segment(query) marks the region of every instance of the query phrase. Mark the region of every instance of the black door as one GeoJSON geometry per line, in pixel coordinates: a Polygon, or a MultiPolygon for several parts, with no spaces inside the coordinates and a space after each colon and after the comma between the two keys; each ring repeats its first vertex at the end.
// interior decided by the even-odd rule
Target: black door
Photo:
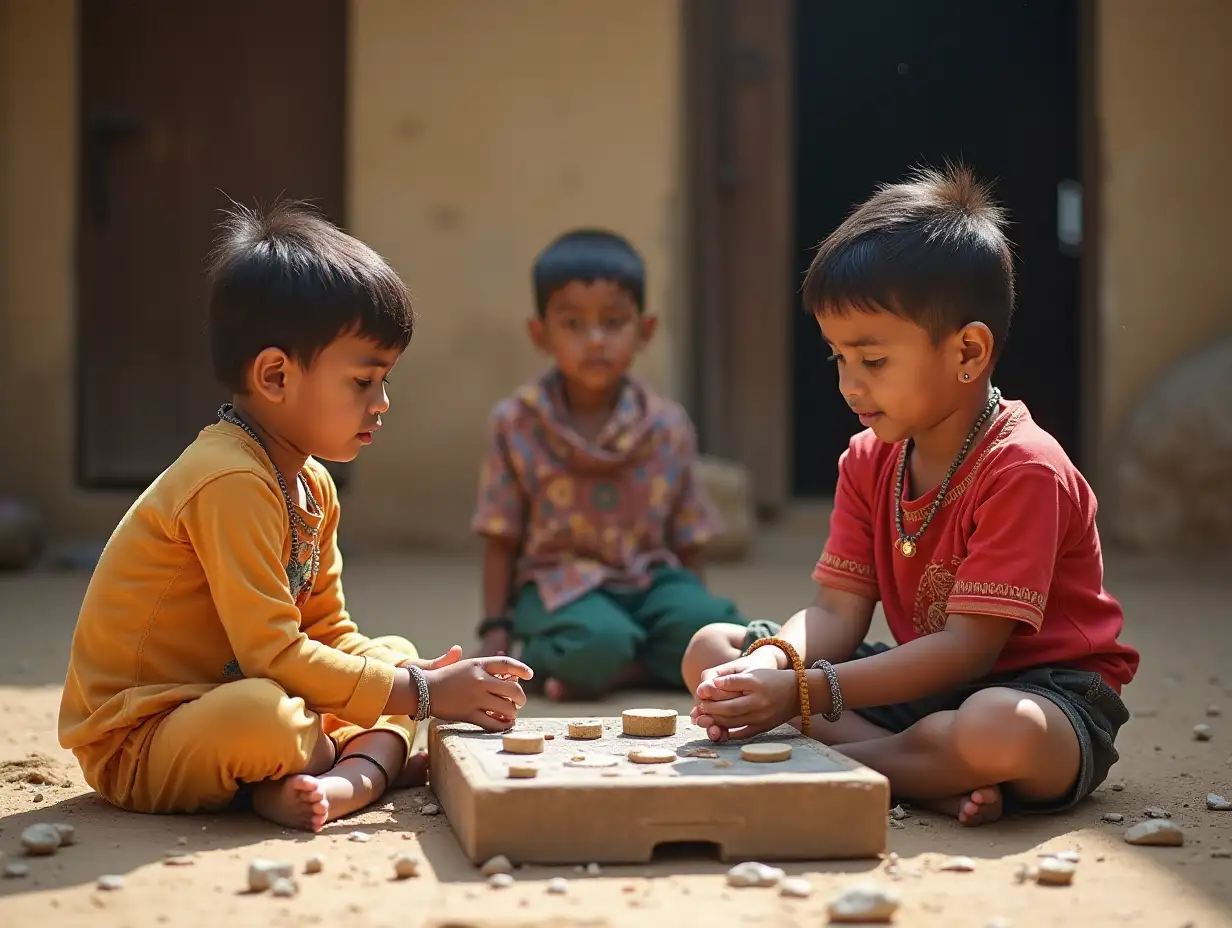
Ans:
{"type": "MultiPolygon", "coordinates": [[[[1058,235],[1058,191],[1069,191],[1078,175],[1078,0],[1034,0],[1014,3],[983,0],[796,0],[796,241],[800,281],[816,245],[879,184],[901,179],[913,165],[961,159],[983,179],[994,181],[994,195],[1008,209],[1019,277],[1017,314],[994,381],[1007,397],[1025,400],[1035,417],[1078,461],[1079,320],[1079,266],[1074,247],[1061,245],[1058,235]]],[[[824,346],[813,318],[801,312],[798,299],[793,311],[794,492],[802,497],[833,494],[839,455],[859,425],[838,395],[834,368],[824,362],[824,346]]]]}

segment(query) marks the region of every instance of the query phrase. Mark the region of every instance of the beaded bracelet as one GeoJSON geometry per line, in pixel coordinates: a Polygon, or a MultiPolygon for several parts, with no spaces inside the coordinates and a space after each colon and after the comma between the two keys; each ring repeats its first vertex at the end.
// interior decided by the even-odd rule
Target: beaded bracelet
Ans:
{"type": "Polygon", "coordinates": [[[426,677],[424,673],[419,667],[407,664],[407,667],[416,685],[418,693],[418,704],[413,720],[419,722],[427,720],[430,715],[430,695],[426,677]]]}
{"type": "Polygon", "coordinates": [[[821,715],[828,722],[834,723],[838,721],[844,710],[842,693],[838,681],[836,671],[830,662],[823,660],[817,660],[811,668],[821,670],[826,677],[829,686],[831,697],[831,709],[821,715]]]}
{"type": "Polygon", "coordinates": [[[771,645],[777,647],[786,654],[796,675],[798,690],[802,733],[808,737],[811,732],[811,711],[808,685],[805,675],[805,667],[797,651],[789,642],[777,637],[770,637],[757,640],[745,650],[744,655],[747,656],[762,646],[771,645]]]}

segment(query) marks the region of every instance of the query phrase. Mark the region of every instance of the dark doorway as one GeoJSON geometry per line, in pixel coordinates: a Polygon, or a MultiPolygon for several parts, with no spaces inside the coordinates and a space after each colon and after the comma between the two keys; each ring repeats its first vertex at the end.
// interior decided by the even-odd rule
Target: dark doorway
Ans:
{"type": "MultiPolygon", "coordinates": [[[[799,282],[818,242],[879,184],[901,179],[913,165],[961,159],[994,185],[994,195],[1009,211],[1018,272],[1018,311],[995,380],[1008,397],[1022,399],[1079,465],[1080,281],[1076,242],[1067,234],[1064,246],[1058,236],[1058,202],[1079,177],[1079,0],[1036,0],[1026,3],[950,0],[925,4],[914,0],[796,0],[796,133],[795,236],[799,282]]],[[[798,496],[832,495],[839,455],[859,425],[841,399],[815,322],[801,311],[793,304],[793,487],[798,496]]]]}
{"type": "Polygon", "coordinates": [[[216,223],[228,197],[246,205],[267,204],[282,195],[314,202],[331,221],[342,221],[344,189],[346,0],[215,0],[209,3],[169,3],[164,0],[90,0],[80,3],[81,184],[78,235],[78,473],[88,487],[142,488],[171,462],[212,417],[222,393],[210,373],[204,327],[204,266],[216,223]]]}

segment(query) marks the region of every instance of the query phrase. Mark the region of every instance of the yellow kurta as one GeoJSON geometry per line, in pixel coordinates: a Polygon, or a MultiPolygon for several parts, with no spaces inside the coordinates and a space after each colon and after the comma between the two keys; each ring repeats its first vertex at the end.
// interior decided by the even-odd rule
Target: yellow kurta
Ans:
{"type": "Polygon", "coordinates": [[[404,717],[383,717],[398,663],[417,656],[409,642],[399,638],[370,639],[360,633],[346,611],[341,582],[342,559],[337,546],[339,506],[334,482],[323,466],[310,459],[303,472],[321,511],[299,514],[319,531],[320,572],[306,602],[298,608],[290,595],[285,567],[290,551],[290,519],[273,468],[261,447],[236,426],[220,422],[207,428],[137,500],[113,533],[92,576],[76,626],[59,719],[60,744],[75,753],[89,785],[119,807],[148,812],[184,812],[226,805],[242,783],[302,772],[322,731],[340,744],[373,726],[399,733],[411,745],[415,724],[404,717]]]}

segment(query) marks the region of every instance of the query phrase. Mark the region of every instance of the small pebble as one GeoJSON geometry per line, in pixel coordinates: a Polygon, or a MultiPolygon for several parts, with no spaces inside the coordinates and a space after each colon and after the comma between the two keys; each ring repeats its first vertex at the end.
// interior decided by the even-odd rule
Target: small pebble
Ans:
{"type": "Polygon", "coordinates": [[[361,843],[365,843],[372,840],[372,836],[366,832],[360,831],[355,831],[349,834],[348,839],[353,842],[361,843]]]}
{"type": "Polygon", "coordinates": [[[1116,782],[1111,784],[1109,788],[1113,791],[1119,792],[1125,790],[1125,784],[1118,782],[1116,782]]]}
{"type": "Polygon", "coordinates": [[[29,866],[18,861],[11,861],[4,865],[3,874],[5,878],[25,878],[29,873],[29,866]]]}
{"type": "Polygon", "coordinates": [[[1102,815],[1102,821],[1109,823],[1120,823],[1124,821],[1124,817],[1121,813],[1109,812],[1102,815]]]}
{"type": "Polygon", "coordinates": [[[51,855],[63,844],[61,833],[53,824],[39,823],[28,827],[21,833],[20,842],[28,855],[51,855]]]}
{"type": "Polygon", "coordinates": [[[496,874],[511,874],[513,869],[511,861],[504,855],[498,855],[493,857],[484,863],[481,868],[481,873],[485,876],[492,876],[496,874]]]}
{"type": "Polygon", "coordinates": [[[591,862],[586,867],[586,873],[592,877],[601,875],[602,869],[599,864],[595,862],[591,862]]]}
{"type": "Polygon", "coordinates": [[[102,891],[117,891],[123,889],[124,885],[124,879],[122,875],[108,874],[99,877],[96,884],[97,888],[102,891]]]}
{"type": "Polygon", "coordinates": [[[290,879],[293,874],[293,866],[290,862],[259,858],[250,863],[248,871],[248,886],[250,891],[257,892],[264,892],[278,879],[283,878],[290,879]]]}
{"type": "Polygon", "coordinates": [[[1212,730],[1210,726],[1204,723],[1201,723],[1193,727],[1193,736],[1195,740],[1202,741],[1210,741],[1212,737],[1212,730]]]}
{"type": "Polygon", "coordinates": [[[507,888],[513,885],[515,881],[513,876],[508,873],[493,873],[488,878],[488,882],[491,887],[495,889],[507,888]]]}
{"type": "Polygon", "coordinates": [[[564,895],[568,893],[569,889],[568,881],[562,877],[556,877],[547,881],[546,888],[547,893],[555,895],[564,895]]]}
{"type": "Polygon", "coordinates": [[[426,803],[420,810],[421,814],[428,816],[435,816],[441,814],[441,807],[435,803],[426,803]]]}
{"type": "Polygon", "coordinates": [[[828,910],[830,921],[838,923],[887,923],[891,921],[900,904],[899,896],[894,891],[871,884],[861,884],[848,889],[831,901],[828,910]]]}
{"type": "Polygon", "coordinates": [[[1209,717],[1219,717],[1221,714],[1221,708],[1217,705],[1213,704],[1206,707],[1205,714],[1209,717]]]}
{"type": "Polygon", "coordinates": [[[785,897],[798,898],[807,898],[813,894],[813,886],[809,880],[803,877],[795,876],[791,877],[786,877],[780,884],[780,895],[785,897]]]}
{"type": "Polygon", "coordinates": [[[1182,846],[1184,842],[1184,832],[1178,825],[1167,819],[1152,819],[1140,823],[1127,830],[1125,834],[1125,841],[1131,845],[1148,846],[1182,846]]]}
{"type": "Polygon", "coordinates": [[[897,805],[889,811],[890,817],[897,821],[901,821],[910,817],[910,812],[905,809],[902,805],[897,805]]]}
{"type": "Polygon", "coordinates": [[[403,854],[396,857],[394,861],[394,869],[396,878],[400,880],[419,876],[420,860],[413,855],[407,854],[403,854]]]}
{"type": "Polygon", "coordinates": [[[55,828],[60,837],[60,843],[63,848],[75,844],[76,840],[75,828],[71,825],[63,823],[53,823],[52,827],[55,828]]]}
{"type": "Polygon", "coordinates": [[[1232,811],[1232,801],[1222,796],[1212,793],[1206,797],[1206,804],[1208,809],[1214,811],[1232,811]]]}
{"type": "Polygon", "coordinates": [[[960,872],[972,872],[976,867],[975,861],[972,858],[964,856],[956,856],[948,859],[941,864],[939,868],[941,871],[960,872]]]}
{"type": "Polygon", "coordinates": [[[40,803],[44,801],[44,795],[40,792],[36,792],[32,798],[33,803],[40,803]]]}
{"type": "Polygon", "coordinates": [[[165,853],[164,861],[164,865],[173,867],[180,866],[191,866],[195,863],[194,858],[186,854],[175,851],[169,851],[165,853]]]}
{"type": "Polygon", "coordinates": [[[1074,862],[1056,857],[1047,857],[1040,861],[1037,871],[1037,881],[1040,885],[1061,886],[1069,886],[1072,882],[1077,866],[1074,862]]]}
{"type": "Polygon", "coordinates": [[[1213,858],[1226,859],[1232,858],[1232,850],[1217,848],[1211,851],[1209,855],[1213,858]]]}
{"type": "Polygon", "coordinates": [[[1155,819],[1171,819],[1171,812],[1160,807],[1148,807],[1144,809],[1144,813],[1148,818],[1155,819]]]}
{"type": "Polygon", "coordinates": [[[181,836],[177,838],[177,844],[180,846],[185,846],[189,843],[187,836],[181,836]]]}
{"type": "Polygon", "coordinates": [[[1051,853],[1051,852],[1039,855],[1043,858],[1053,858],[1075,864],[1081,863],[1081,856],[1076,850],[1066,850],[1061,852],[1051,853]]]}
{"type": "Polygon", "coordinates": [[[758,862],[750,861],[737,864],[728,871],[726,881],[729,886],[736,887],[768,887],[777,885],[785,878],[785,872],[781,869],[758,862]]]}
{"type": "Polygon", "coordinates": [[[285,877],[279,877],[274,882],[271,888],[271,892],[275,897],[288,898],[295,896],[297,892],[297,886],[291,878],[285,877]]]}
{"type": "Polygon", "coordinates": [[[1026,863],[1020,863],[1016,869],[1014,875],[1015,882],[1021,884],[1032,878],[1034,874],[1032,868],[1026,863]]]}
{"type": "Polygon", "coordinates": [[[305,862],[304,872],[307,874],[320,874],[324,868],[324,858],[320,855],[314,855],[305,862]]]}

